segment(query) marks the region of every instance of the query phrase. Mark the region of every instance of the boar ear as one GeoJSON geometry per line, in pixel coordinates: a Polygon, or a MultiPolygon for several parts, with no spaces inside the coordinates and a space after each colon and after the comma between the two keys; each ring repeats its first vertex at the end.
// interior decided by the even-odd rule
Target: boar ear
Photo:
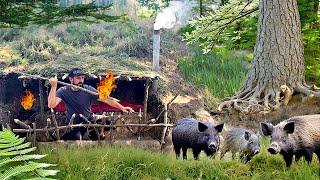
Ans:
{"type": "Polygon", "coordinates": [[[261,122],[260,124],[261,126],[261,130],[263,134],[263,135],[268,136],[270,136],[272,133],[273,129],[273,125],[271,124],[269,124],[261,122]]]}
{"type": "Polygon", "coordinates": [[[216,125],[215,128],[218,132],[221,132],[223,128],[224,124],[225,123],[223,123],[216,125]]]}
{"type": "Polygon", "coordinates": [[[289,134],[293,133],[294,131],[294,122],[288,122],[284,127],[284,131],[289,134]]]}
{"type": "Polygon", "coordinates": [[[247,131],[245,131],[244,137],[246,138],[244,139],[248,141],[251,135],[251,133],[247,131]]]}
{"type": "Polygon", "coordinates": [[[198,122],[198,129],[200,132],[204,132],[207,128],[208,130],[208,126],[201,122],[198,122]]]}

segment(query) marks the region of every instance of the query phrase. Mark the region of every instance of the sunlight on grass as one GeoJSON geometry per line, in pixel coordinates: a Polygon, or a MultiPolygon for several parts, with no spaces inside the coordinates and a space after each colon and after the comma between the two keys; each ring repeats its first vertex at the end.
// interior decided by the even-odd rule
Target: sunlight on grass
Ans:
{"type": "Polygon", "coordinates": [[[80,148],[76,147],[70,148],[66,148],[58,145],[54,148],[42,147],[39,151],[43,154],[49,154],[46,158],[47,162],[58,164],[57,168],[61,171],[58,175],[58,178],[65,179],[198,179],[196,178],[205,179],[302,179],[304,178],[310,180],[317,179],[319,174],[319,164],[315,161],[309,166],[303,161],[296,163],[289,169],[285,168],[285,164],[280,156],[273,156],[268,154],[265,147],[262,153],[253,158],[253,160],[247,164],[243,164],[237,161],[231,160],[225,160],[211,159],[202,154],[199,161],[196,161],[191,158],[191,152],[188,160],[184,161],[180,159],[176,160],[174,154],[169,154],[161,152],[151,152],[130,147],[109,146],[86,148],[80,148]]]}

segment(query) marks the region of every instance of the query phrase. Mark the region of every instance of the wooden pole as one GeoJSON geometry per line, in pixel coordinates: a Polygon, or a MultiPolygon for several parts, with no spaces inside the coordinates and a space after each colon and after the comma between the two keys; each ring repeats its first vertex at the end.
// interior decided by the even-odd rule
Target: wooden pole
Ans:
{"type": "Polygon", "coordinates": [[[149,93],[148,95],[150,84],[150,78],[147,78],[145,83],[144,96],[144,103],[143,116],[144,114],[143,119],[143,123],[146,123],[147,121],[147,109],[148,105],[147,101],[148,103],[148,99],[149,93]]]}
{"type": "MultiPolygon", "coordinates": [[[[109,142],[112,147],[113,144],[112,142],[113,138],[112,140],[113,133],[112,135],[113,131],[113,127],[110,127],[110,131],[109,142]]],[[[110,121],[110,125],[114,125],[113,122],[114,124],[113,117],[113,112],[111,115],[110,121]]]]}
{"type": "Polygon", "coordinates": [[[57,139],[58,140],[60,140],[60,135],[58,127],[58,125],[54,112],[52,108],[51,107],[51,112],[53,123],[55,127],[55,131],[57,139]]]}
{"type": "MultiPolygon", "coordinates": [[[[122,124],[110,125],[92,124],[75,124],[71,126],[72,128],[85,127],[107,127],[111,128],[111,127],[115,128],[122,127],[142,127],[171,127],[174,125],[172,124],[168,124],[161,123],[157,124],[122,124]]],[[[29,129],[31,130],[25,129],[12,129],[13,132],[33,132],[34,130],[38,132],[44,132],[47,130],[44,128],[40,128],[42,129],[29,129]]],[[[57,129],[67,129],[71,127],[68,125],[64,126],[61,126],[48,128],[48,131],[54,131],[57,129]]]]}
{"type": "Polygon", "coordinates": [[[31,129],[31,127],[18,119],[14,119],[14,122],[22,127],[27,129],[31,129]]]}
{"type": "MultiPolygon", "coordinates": [[[[139,118],[139,122],[137,123],[141,124],[142,115],[141,112],[141,107],[139,110],[139,115],[138,113],[139,118]]],[[[138,139],[140,142],[141,138],[141,129],[142,128],[138,127],[138,139]]]]}
{"type": "MultiPolygon", "coordinates": [[[[98,93],[84,88],[79,86],[74,85],[69,83],[67,83],[60,81],[58,81],[56,82],[62,85],[69,86],[75,88],[76,88],[92,95],[97,96],[98,96],[98,93]]],[[[19,78],[31,78],[36,79],[49,80],[49,78],[43,77],[39,75],[33,75],[25,73],[20,73],[24,75],[23,76],[19,76],[19,78]]],[[[121,101],[117,99],[112,97],[107,97],[110,99],[112,99],[118,102],[121,101]]]]}
{"type": "Polygon", "coordinates": [[[40,106],[40,112],[41,118],[40,123],[41,121],[40,126],[40,128],[43,122],[44,124],[44,108],[43,95],[43,91],[42,82],[39,78],[39,90],[40,106]]]}
{"type": "Polygon", "coordinates": [[[46,135],[48,141],[49,138],[49,134],[48,127],[50,127],[51,123],[51,122],[50,118],[47,118],[47,119],[46,123],[47,121],[46,125],[45,130],[46,128],[46,135]]]}
{"type": "MultiPolygon", "coordinates": [[[[168,106],[166,103],[164,106],[164,124],[167,124],[168,118],[168,110],[167,112],[168,108],[168,106]]],[[[167,127],[164,127],[162,134],[161,143],[161,149],[163,149],[165,142],[166,141],[164,141],[167,129],[167,127]]]]}
{"type": "Polygon", "coordinates": [[[158,72],[160,71],[159,65],[159,61],[160,45],[160,30],[154,30],[153,33],[153,59],[152,63],[153,71],[158,72]]]}
{"type": "Polygon", "coordinates": [[[35,147],[36,145],[36,131],[37,133],[36,128],[36,123],[35,122],[31,124],[33,124],[33,135],[32,146],[35,147]]]}

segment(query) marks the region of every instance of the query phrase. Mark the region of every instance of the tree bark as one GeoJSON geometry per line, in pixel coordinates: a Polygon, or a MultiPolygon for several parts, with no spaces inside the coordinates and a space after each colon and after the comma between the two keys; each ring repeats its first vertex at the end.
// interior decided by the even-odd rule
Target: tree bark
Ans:
{"type": "Polygon", "coordinates": [[[248,74],[247,79],[240,91],[233,97],[225,99],[217,109],[221,111],[226,110],[230,112],[234,110],[244,113],[255,113],[263,111],[268,111],[279,108],[282,105],[286,105],[291,98],[294,91],[303,93],[309,95],[314,92],[306,85],[304,77],[304,53],[301,35],[301,24],[296,0],[260,0],[259,8],[260,14],[257,38],[254,50],[254,57],[253,62],[248,74]]]}

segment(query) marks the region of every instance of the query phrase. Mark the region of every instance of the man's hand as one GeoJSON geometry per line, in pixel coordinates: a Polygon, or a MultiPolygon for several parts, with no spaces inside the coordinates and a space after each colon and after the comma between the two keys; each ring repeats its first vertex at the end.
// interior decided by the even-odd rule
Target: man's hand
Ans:
{"type": "Polygon", "coordinates": [[[135,111],[130,107],[123,107],[121,110],[122,110],[122,112],[127,113],[131,112],[130,113],[135,111]]]}
{"type": "Polygon", "coordinates": [[[58,80],[56,75],[55,77],[53,77],[49,79],[49,84],[50,82],[51,87],[57,87],[57,82],[58,80]]]}

